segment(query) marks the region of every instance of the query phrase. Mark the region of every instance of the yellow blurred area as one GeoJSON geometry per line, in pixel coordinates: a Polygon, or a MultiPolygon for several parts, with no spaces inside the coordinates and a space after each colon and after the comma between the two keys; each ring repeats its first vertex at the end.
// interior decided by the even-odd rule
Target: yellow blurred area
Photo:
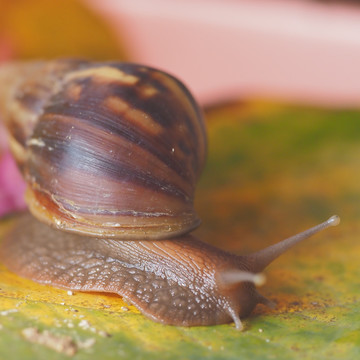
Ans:
{"type": "Polygon", "coordinates": [[[0,53],[8,54],[2,58],[10,57],[18,59],[41,58],[70,57],[84,57],[92,59],[125,59],[125,54],[121,45],[103,20],[84,6],[80,1],[72,0],[0,0],[0,53]]]}

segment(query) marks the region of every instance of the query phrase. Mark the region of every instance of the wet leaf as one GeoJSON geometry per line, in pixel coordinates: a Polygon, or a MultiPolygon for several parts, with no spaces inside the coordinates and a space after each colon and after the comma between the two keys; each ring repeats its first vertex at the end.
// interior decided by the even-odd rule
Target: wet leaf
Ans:
{"type": "MultiPolygon", "coordinates": [[[[357,358],[360,353],[360,312],[358,304],[360,299],[359,268],[360,243],[358,239],[360,207],[359,197],[360,171],[360,111],[291,106],[262,102],[246,102],[208,109],[209,147],[208,165],[200,181],[196,201],[196,207],[204,222],[196,232],[199,237],[224,249],[238,253],[245,253],[261,248],[313,225],[336,213],[342,218],[339,228],[332,228],[306,241],[284,255],[266,270],[268,281],[260,291],[278,304],[274,310],[259,306],[251,317],[244,321],[245,331],[238,333],[232,324],[208,327],[188,328],[165,326],[149,321],[118,297],[95,294],[69,293],[22,279],[0,266],[0,358],[47,359],[61,359],[69,356],[23,337],[23,329],[34,328],[41,334],[47,331],[59,339],[69,336],[76,345],[77,351],[73,358],[100,357],[104,359],[200,359],[324,359],[357,358]]],[[[11,224],[11,218],[2,220],[0,229],[3,234],[11,224]]]]}

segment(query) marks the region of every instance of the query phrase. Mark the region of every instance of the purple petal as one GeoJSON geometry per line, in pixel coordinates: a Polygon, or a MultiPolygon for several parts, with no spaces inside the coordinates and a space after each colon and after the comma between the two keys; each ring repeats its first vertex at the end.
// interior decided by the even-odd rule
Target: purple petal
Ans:
{"type": "Polygon", "coordinates": [[[0,156],[0,216],[13,211],[22,210],[25,208],[24,196],[25,184],[18,169],[14,160],[9,152],[5,150],[0,156]]]}

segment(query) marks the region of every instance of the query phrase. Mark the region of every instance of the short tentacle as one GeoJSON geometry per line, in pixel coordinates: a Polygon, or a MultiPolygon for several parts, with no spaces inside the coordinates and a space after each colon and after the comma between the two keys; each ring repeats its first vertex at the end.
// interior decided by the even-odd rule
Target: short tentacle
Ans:
{"type": "Polygon", "coordinates": [[[264,274],[260,273],[255,274],[251,272],[236,269],[221,271],[218,277],[219,279],[218,281],[224,286],[230,286],[241,283],[242,282],[250,282],[257,286],[261,286],[265,283],[266,279],[264,274]]]}
{"type": "Polygon", "coordinates": [[[235,325],[236,330],[241,331],[243,331],[244,327],[238,313],[233,309],[231,308],[228,309],[229,314],[233,320],[233,321],[235,325]]]}
{"type": "Polygon", "coordinates": [[[255,298],[257,302],[257,304],[262,304],[272,309],[276,307],[276,303],[271,300],[268,299],[261,294],[260,293],[256,293],[256,297],[255,298]]]}

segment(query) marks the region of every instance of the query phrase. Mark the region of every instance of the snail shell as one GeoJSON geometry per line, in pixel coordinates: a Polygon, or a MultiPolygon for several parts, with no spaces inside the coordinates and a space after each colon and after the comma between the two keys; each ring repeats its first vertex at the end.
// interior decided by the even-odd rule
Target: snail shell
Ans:
{"type": "Polygon", "coordinates": [[[1,70],[7,92],[2,98],[4,116],[11,134],[11,146],[28,184],[26,195],[26,201],[32,214],[42,221],[62,229],[96,236],[101,235],[124,239],[156,239],[165,238],[188,232],[200,224],[193,207],[195,186],[204,164],[206,153],[206,132],[201,111],[187,89],[175,78],[160,71],[139,65],[123,63],[97,63],[64,60],[46,63],[32,63],[10,66],[1,70]]]}
{"type": "Polygon", "coordinates": [[[11,270],[22,276],[58,287],[75,290],[117,293],[136,305],[144,314],[156,321],[166,324],[187,326],[220,324],[234,321],[237,329],[242,330],[241,318],[247,316],[258,303],[272,305],[254,288],[264,280],[258,273],[280,255],[298,242],[329,226],[335,225],[340,221],[336,216],[304,232],[250,255],[242,256],[227,253],[204,243],[186,233],[198,225],[199,221],[193,208],[195,186],[206,158],[206,134],[202,115],[195,101],[183,84],[171,76],[158,70],[134,64],[61,60],[45,63],[41,62],[9,65],[0,69],[0,109],[10,134],[10,146],[27,182],[26,200],[31,212],[37,219],[28,214],[20,215],[0,246],[0,259],[11,270]]]}

